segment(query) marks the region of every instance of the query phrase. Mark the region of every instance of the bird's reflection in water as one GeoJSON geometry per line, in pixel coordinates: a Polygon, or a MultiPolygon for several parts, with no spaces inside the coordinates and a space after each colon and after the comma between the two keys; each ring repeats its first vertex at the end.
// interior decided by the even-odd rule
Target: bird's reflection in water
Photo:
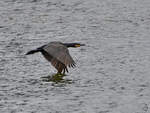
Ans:
{"type": "Polygon", "coordinates": [[[65,76],[69,76],[65,74],[51,74],[47,76],[41,77],[42,81],[47,82],[53,82],[57,84],[60,83],[70,84],[74,81],[68,79],[64,79],[65,76]]]}

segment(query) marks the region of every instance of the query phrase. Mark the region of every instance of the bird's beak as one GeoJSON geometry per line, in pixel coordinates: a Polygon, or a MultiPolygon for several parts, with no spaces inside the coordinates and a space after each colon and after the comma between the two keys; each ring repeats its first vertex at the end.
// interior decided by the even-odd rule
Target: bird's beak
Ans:
{"type": "Polygon", "coordinates": [[[85,44],[76,44],[75,47],[85,46],[85,44]]]}
{"type": "Polygon", "coordinates": [[[85,46],[85,44],[80,44],[80,46],[85,46]]]}

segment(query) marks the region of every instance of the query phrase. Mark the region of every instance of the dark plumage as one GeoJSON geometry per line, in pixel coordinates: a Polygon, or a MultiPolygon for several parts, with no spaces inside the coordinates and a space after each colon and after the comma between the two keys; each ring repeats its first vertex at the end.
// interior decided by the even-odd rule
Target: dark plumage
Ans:
{"type": "Polygon", "coordinates": [[[26,56],[27,55],[33,54],[37,52],[41,52],[44,57],[56,68],[59,74],[61,74],[63,72],[64,75],[66,71],[67,73],[68,71],[67,67],[69,66],[70,67],[75,67],[75,63],[71,56],[70,56],[68,48],[71,47],[77,47],[84,46],[84,44],[76,43],[67,43],[55,42],[51,42],[38,48],[34,50],[32,50],[28,52],[27,52],[26,56]]]}

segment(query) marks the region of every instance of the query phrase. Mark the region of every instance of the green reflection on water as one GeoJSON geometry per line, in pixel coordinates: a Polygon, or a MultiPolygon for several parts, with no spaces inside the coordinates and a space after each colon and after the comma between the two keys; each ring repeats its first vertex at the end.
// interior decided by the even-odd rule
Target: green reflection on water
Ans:
{"type": "Polygon", "coordinates": [[[41,77],[42,81],[46,82],[50,82],[61,83],[67,83],[71,84],[72,82],[72,80],[66,79],[63,78],[68,75],[62,74],[52,74],[47,76],[41,77]]]}

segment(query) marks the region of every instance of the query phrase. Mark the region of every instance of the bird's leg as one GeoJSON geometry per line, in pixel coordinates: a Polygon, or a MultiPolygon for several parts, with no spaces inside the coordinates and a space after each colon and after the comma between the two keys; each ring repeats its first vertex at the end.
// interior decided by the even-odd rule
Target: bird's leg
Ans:
{"type": "Polygon", "coordinates": [[[62,74],[62,69],[60,68],[57,73],[57,75],[61,76],[62,74]]]}

